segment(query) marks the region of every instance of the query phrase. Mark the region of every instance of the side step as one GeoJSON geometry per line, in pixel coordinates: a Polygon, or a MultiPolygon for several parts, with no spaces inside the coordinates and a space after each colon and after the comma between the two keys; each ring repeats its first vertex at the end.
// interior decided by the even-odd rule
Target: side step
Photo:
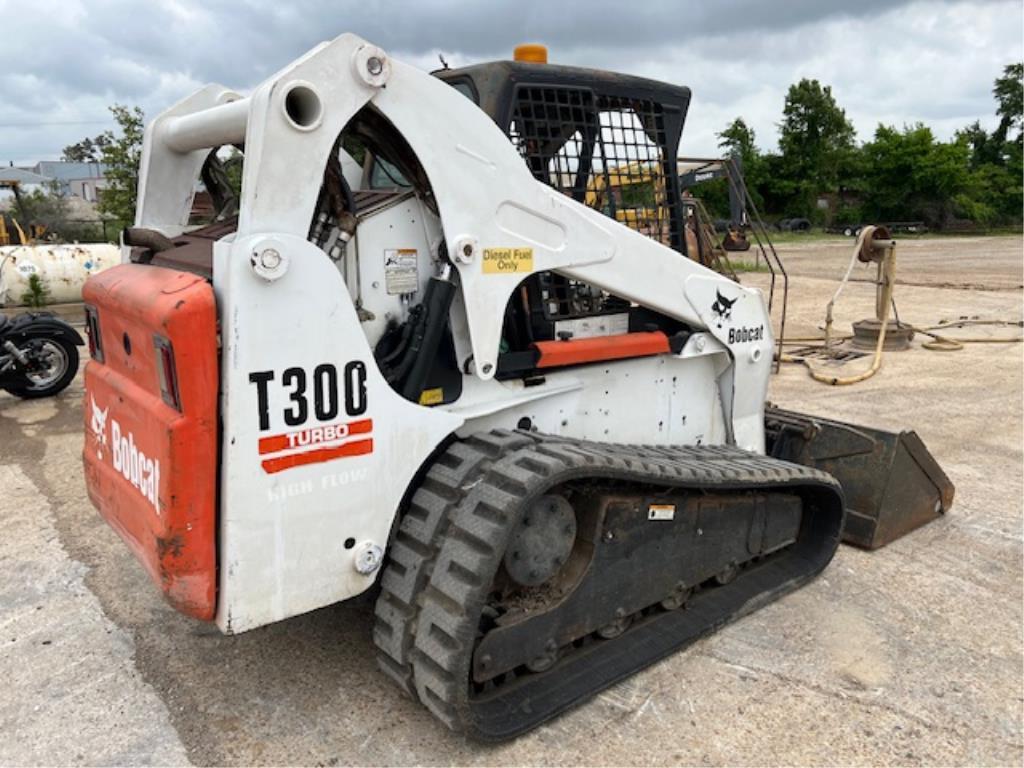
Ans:
{"type": "Polygon", "coordinates": [[[847,506],[847,515],[843,533],[843,542],[867,549],[877,549],[937,518],[951,508],[954,496],[954,486],[916,433],[912,431],[893,433],[807,415],[768,406],[765,413],[768,453],[773,457],[825,471],[837,479],[842,486],[847,506]]]}

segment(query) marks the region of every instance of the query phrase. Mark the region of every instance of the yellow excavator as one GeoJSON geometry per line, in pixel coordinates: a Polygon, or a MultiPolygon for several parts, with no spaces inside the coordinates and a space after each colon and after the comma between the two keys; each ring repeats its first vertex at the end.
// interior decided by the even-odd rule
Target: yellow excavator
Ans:
{"type": "MultiPolygon", "coordinates": [[[[1,213],[0,218],[0,246],[15,245],[28,245],[42,238],[46,231],[46,225],[29,223],[27,233],[22,227],[16,217],[10,213],[1,213]]],[[[28,219],[21,194],[19,182],[14,180],[0,180],[0,189],[11,189],[15,200],[15,209],[23,221],[28,219]]]]}
{"type": "Polygon", "coordinates": [[[588,185],[585,200],[587,206],[599,210],[631,228],[668,245],[668,222],[670,215],[667,210],[665,176],[655,161],[634,161],[608,168],[605,173],[595,173],[588,185]]]}

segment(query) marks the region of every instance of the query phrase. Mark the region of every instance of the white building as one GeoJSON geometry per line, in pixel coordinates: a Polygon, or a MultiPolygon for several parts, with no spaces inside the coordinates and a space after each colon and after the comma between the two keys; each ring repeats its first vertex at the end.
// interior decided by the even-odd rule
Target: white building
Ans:
{"type": "Polygon", "coordinates": [[[22,192],[31,193],[37,190],[47,193],[52,185],[52,179],[27,169],[18,167],[0,167],[0,200],[5,200],[13,196],[13,188],[16,184],[22,192]]]}
{"type": "Polygon", "coordinates": [[[0,167],[0,200],[12,196],[12,186],[16,183],[22,192],[31,193],[36,190],[46,192],[55,191],[62,196],[79,198],[94,204],[106,183],[105,178],[106,164],[90,162],[41,161],[30,167],[0,167]]]}

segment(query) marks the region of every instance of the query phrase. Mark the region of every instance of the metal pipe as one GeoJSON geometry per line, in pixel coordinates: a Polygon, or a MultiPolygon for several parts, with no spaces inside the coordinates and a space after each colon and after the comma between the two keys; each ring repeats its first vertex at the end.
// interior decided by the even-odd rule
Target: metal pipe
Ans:
{"type": "Polygon", "coordinates": [[[165,145],[174,151],[184,153],[226,145],[242,143],[245,139],[250,102],[250,98],[243,98],[190,114],[166,118],[159,135],[165,145]]]}
{"type": "Polygon", "coordinates": [[[125,245],[146,248],[153,252],[154,254],[175,248],[176,244],[172,240],[156,230],[138,227],[130,227],[123,230],[123,241],[125,245]]]}
{"type": "Polygon", "coordinates": [[[25,366],[29,364],[28,357],[9,340],[4,342],[3,346],[21,365],[25,366]]]}

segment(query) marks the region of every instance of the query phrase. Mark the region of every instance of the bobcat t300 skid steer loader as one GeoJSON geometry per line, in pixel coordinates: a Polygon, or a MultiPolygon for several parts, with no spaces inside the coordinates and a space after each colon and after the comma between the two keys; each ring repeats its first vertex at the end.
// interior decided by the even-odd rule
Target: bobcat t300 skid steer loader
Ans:
{"type": "Polygon", "coordinates": [[[247,97],[210,85],[158,116],[145,131],[136,225],[124,233],[124,263],[91,279],[85,289],[92,358],[86,370],[85,469],[90,497],[177,609],[234,634],[354,597],[380,581],[374,635],[383,671],[452,728],[486,740],[513,737],[726,623],[801,586],[827,566],[843,535],[875,547],[950,506],[953,490],[913,432],[896,436],[765,408],[774,334],[763,296],[687,259],[674,158],[689,99],[688,90],[636,78],[540,63],[501,62],[426,75],[353,35],[342,35],[283,68],[247,97]],[[245,152],[241,197],[226,193],[215,150],[232,144],[245,152]],[[199,176],[221,208],[216,221],[198,229],[188,223],[199,176]],[[599,200],[600,174],[643,173],[627,198],[599,200]]]}

